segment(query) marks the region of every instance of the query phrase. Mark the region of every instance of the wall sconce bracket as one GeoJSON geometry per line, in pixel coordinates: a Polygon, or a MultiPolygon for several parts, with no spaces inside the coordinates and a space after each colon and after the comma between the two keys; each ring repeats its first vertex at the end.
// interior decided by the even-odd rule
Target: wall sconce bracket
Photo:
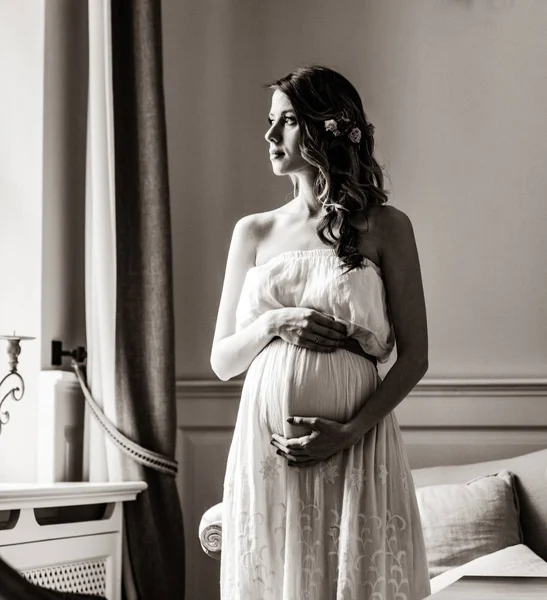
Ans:
{"type": "Polygon", "coordinates": [[[85,347],[79,346],[75,349],[71,351],[63,350],[62,345],[62,341],[52,340],[51,345],[51,362],[52,366],[61,366],[63,356],[69,356],[73,358],[79,363],[83,363],[87,357],[87,352],[85,347]]]}

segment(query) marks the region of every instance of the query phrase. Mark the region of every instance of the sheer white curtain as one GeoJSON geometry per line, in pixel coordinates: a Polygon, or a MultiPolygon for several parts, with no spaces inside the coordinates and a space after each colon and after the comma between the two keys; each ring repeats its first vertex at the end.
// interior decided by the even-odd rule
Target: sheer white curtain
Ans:
{"type": "MultiPolygon", "coordinates": [[[[116,424],[115,395],[116,231],[112,71],[110,17],[110,0],[90,0],[89,5],[89,81],[87,137],[86,209],[85,272],[87,358],[87,373],[88,385],[93,396],[111,422],[116,424]]],[[[121,457],[119,451],[105,434],[86,406],[84,478],[93,481],[122,481],[121,457]]]]}
{"type": "Polygon", "coordinates": [[[89,0],[89,84],[86,225],[86,284],[88,364],[89,389],[111,424],[98,415],[110,432],[107,438],[92,419],[88,419],[87,475],[90,480],[143,480],[149,488],[124,507],[124,537],[123,570],[125,599],[179,600],[184,597],[184,529],[175,478],[177,467],[175,458],[176,420],[170,213],[162,65],[161,3],[156,0],[89,0]],[[122,441],[123,455],[110,437],[122,441]],[[121,427],[122,432],[114,432],[109,424],[121,427]]]}
{"type": "MultiPolygon", "coordinates": [[[[87,129],[85,277],[87,357],[87,383],[93,397],[109,420],[116,426],[115,344],[116,339],[116,238],[115,170],[111,27],[111,0],[90,0],[88,4],[89,62],[88,116],[87,129]]],[[[95,419],[86,404],[84,460],[84,479],[91,481],[123,481],[122,458],[120,452],[95,419]]],[[[137,600],[127,542],[124,534],[123,551],[123,574],[125,597],[129,600],[137,600]]]]}

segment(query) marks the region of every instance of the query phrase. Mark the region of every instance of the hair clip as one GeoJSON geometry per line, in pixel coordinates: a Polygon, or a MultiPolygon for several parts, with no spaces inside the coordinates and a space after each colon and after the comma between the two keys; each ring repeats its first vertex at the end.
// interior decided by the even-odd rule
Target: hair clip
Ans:
{"type": "MultiPolygon", "coordinates": [[[[343,113],[341,113],[331,119],[324,121],[325,130],[331,132],[335,137],[339,137],[341,135],[346,135],[352,143],[359,144],[361,139],[362,134],[360,128],[356,126],[349,118],[345,117],[343,113]]],[[[368,131],[368,125],[367,127],[367,133],[368,131]]]]}

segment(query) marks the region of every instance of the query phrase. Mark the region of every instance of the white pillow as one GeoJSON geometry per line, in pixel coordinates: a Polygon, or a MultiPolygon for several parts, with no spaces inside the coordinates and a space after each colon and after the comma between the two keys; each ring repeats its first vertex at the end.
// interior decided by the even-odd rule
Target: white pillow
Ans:
{"type": "Polygon", "coordinates": [[[547,563],[525,545],[517,544],[475,559],[459,567],[454,568],[431,579],[431,594],[435,593],[448,586],[464,575],[485,576],[516,576],[547,577],[547,563]]]}
{"type": "Polygon", "coordinates": [[[450,569],[457,567],[482,556],[522,542],[517,495],[514,487],[512,474],[505,470],[496,474],[477,478],[465,484],[448,484],[419,487],[416,492],[424,535],[430,577],[434,577],[450,569]]]}

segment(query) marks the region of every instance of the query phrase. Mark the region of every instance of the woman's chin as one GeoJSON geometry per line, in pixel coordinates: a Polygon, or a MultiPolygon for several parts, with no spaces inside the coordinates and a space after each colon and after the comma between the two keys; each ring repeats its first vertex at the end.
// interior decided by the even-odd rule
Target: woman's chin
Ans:
{"type": "Polygon", "coordinates": [[[272,171],[274,175],[278,176],[285,175],[285,173],[283,169],[278,165],[274,164],[272,164],[272,171]]]}

